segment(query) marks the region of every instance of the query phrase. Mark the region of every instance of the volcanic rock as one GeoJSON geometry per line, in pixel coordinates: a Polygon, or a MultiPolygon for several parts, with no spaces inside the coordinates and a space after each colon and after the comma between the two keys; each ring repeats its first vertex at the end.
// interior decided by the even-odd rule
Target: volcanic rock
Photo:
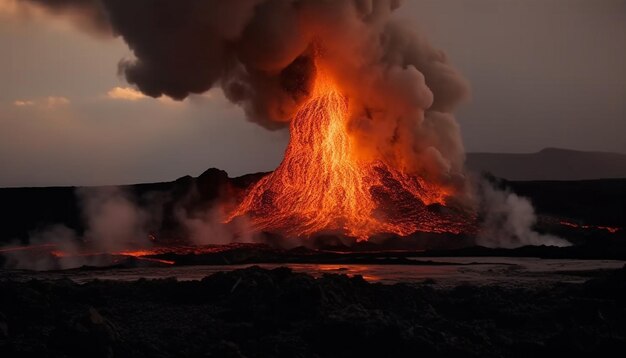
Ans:
{"type": "Polygon", "coordinates": [[[113,345],[119,338],[119,334],[117,328],[112,322],[105,318],[92,306],[73,315],[66,324],[62,324],[56,329],[52,333],[51,345],[63,349],[68,349],[70,354],[78,357],[83,356],[109,358],[114,356],[113,345]]]}
{"type": "Polygon", "coordinates": [[[270,270],[252,267],[246,269],[217,273],[199,281],[178,282],[174,279],[140,280],[133,282],[94,281],[79,285],[68,280],[19,282],[0,280],[0,303],[11,326],[11,334],[0,347],[1,356],[110,357],[324,357],[412,357],[418,355],[433,357],[465,356],[476,357],[515,357],[591,353],[603,356],[626,350],[626,267],[612,272],[597,271],[586,283],[538,283],[524,287],[488,286],[460,286],[453,288],[438,288],[434,285],[408,284],[385,285],[369,283],[359,276],[327,275],[317,278],[285,268],[270,270]]]}
{"type": "Polygon", "coordinates": [[[0,314],[0,342],[7,339],[9,334],[8,329],[8,324],[6,321],[6,317],[1,311],[0,314]]]}

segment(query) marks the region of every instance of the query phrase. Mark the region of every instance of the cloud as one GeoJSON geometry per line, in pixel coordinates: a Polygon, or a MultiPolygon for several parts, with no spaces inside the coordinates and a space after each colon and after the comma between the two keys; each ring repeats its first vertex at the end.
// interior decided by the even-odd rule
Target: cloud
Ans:
{"type": "MultiPolygon", "coordinates": [[[[108,91],[106,95],[107,98],[113,100],[129,101],[134,102],[146,99],[150,99],[151,97],[145,95],[139,91],[133,88],[129,87],[122,87],[118,86],[108,91]]],[[[183,101],[178,101],[165,96],[161,96],[155,99],[160,103],[167,105],[179,105],[183,103],[183,101]]]]}
{"type": "Polygon", "coordinates": [[[137,101],[148,97],[137,90],[129,87],[118,87],[120,86],[114,88],[107,92],[107,97],[110,99],[118,100],[137,101]]]}
{"type": "Polygon", "coordinates": [[[31,106],[35,105],[35,102],[31,100],[17,100],[13,102],[14,106],[21,107],[31,106]]]}
{"type": "Polygon", "coordinates": [[[54,108],[69,105],[71,101],[67,98],[62,96],[49,96],[44,101],[47,107],[52,108],[54,108]]]}
{"type": "Polygon", "coordinates": [[[13,105],[17,107],[30,107],[34,106],[50,108],[56,108],[66,106],[70,104],[70,100],[66,97],[62,96],[48,96],[48,97],[37,99],[19,99],[14,101],[13,105]]]}

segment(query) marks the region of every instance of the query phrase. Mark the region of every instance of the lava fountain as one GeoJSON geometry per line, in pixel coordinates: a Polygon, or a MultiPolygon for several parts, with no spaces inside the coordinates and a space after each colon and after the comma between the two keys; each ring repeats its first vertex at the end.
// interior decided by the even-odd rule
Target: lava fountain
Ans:
{"type": "Polygon", "coordinates": [[[468,219],[464,213],[450,209],[443,209],[450,194],[446,189],[428,183],[420,177],[400,172],[380,160],[367,160],[358,155],[357,146],[349,130],[350,100],[340,92],[340,87],[329,73],[318,66],[310,96],[300,107],[290,124],[290,140],[283,160],[277,169],[252,186],[238,206],[227,217],[227,222],[244,215],[251,219],[252,230],[273,232],[292,237],[308,237],[321,233],[336,233],[364,240],[375,234],[386,233],[406,235],[419,231],[459,233],[466,229],[468,219]]]}

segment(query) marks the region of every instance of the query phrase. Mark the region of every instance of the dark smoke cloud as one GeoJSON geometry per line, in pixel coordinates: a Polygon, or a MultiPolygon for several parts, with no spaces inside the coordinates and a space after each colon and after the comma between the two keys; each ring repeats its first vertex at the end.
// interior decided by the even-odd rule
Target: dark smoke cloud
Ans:
{"type": "MultiPolygon", "coordinates": [[[[404,25],[392,23],[390,13],[399,6],[399,1],[381,0],[240,0],[236,1],[204,0],[20,0],[41,6],[55,14],[69,13],[81,16],[83,21],[89,21],[103,33],[122,37],[135,55],[134,59],[120,61],[120,70],[128,80],[146,94],[155,97],[166,95],[176,99],[183,99],[191,93],[202,93],[219,83],[230,99],[243,105],[251,119],[273,128],[275,124],[264,121],[286,122],[306,93],[311,66],[302,65],[314,43],[345,42],[339,45],[361,52],[348,55],[388,68],[413,66],[425,76],[426,83],[434,95],[433,110],[449,111],[467,91],[467,85],[449,65],[444,53],[434,49],[404,25]],[[368,45],[356,49],[353,43],[368,45]]],[[[344,58],[345,65],[351,65],[352,60],[344,58]]]]}
{"type": "Polygon", "coordinates": [[[243,0],[233,1],[211,0],[21,0],[27,3],[34,3],[56,14],[70,13],[80,16],[81,21],[91,21],[102,33],[122,37],[134,54],[134,58],[120,61],[119,71],[145,94],[154,97],[164,95],[180,100],[192,93],[201,93],[220,85],[228,99],[241,106],[249,119],[271,129],[284,127],[307,97],[318,65],[323,62],[325,69],[338,79],[344,93],[351,101],[351,127],[363,154],[374,160],[382,160],[403,171],[417,174],[442,185],[458,186],[462,179],[464,152],[459,130],[452,112],[469,94],[469,85],[451,65],[443,52],[433,47],[406,24],[393,20],[392,14],[401,4],[397,0],[243,0]]]}
{"type": "MultiPolygon", "coordinates": [[[[297,3],[290,1],[241,0],[237,1],[205,0],[61,0],[22,0],[37,4],[56,14],[69,14],[80,15],[82,21],[91,20],[103,33],[122,37],[132,51],[135,58],[120,61],[119,70],[126,78],[128,82],[137,86],[144,94],[154,97],[164,95],[180,100],[193,93],[202,93],[217,85],[222,84],[228,97],[244,106],[250,118],[267,127],[277,127],[275,122],[286,121],[290,113],[278,110],[284,104],[266,105],[269,99],[288,102],[295,96],[281,87],[281,74],[305,49],[306,45],[298,28],[297,3]]],[[[294,73],[293,76],[307,76],[302,73],[294,73]]]]}

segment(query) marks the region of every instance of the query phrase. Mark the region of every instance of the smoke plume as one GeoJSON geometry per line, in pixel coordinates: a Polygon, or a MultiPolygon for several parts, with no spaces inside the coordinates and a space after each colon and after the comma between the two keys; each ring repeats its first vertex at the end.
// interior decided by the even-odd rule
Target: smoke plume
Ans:
{"type": "Polygon", "coordinates": [[[533,229],[537,219],[533,206],[527,198],[521,197],[504,189],[497,188],[490,182],[481,179],[476,186],[484,220],[482,229],[476,240],[477,244],[488,247],[495,247],[514,248],[529,245],[542,245],[563,247],[572,245],[568,241],[552,235],[540,234],[533,229]]]}
{"type": "Polygon", "coordinates": [[[149,218],[148,214],[144,209],[140,208],[130,196],[117,187],[100,187],[96,188],[79,188],[76,193],[81,205],[83,218],[86,228],[84,239],[92,249],[102,252],[111,252],[127,248],[132,245],[139,246],[145,246],[149,245],[147,226],[149,218]]]}
{"type": "Polygon", "coordinates": [[[178,200],[174,205],[173,214],[175,220],[182,230],[186,239],[191,243],[197,245],[215,245],[235,243],[251,243],[257,241],[254,233],[249,229],[246,218],[224,225],[225,219],[224,211],[218,204],[233,198],[228,198],[228,191],[221,187],[224,183],[193,183],[182,199],[178,200]],[[201,193],[202,189],[198,186],[208,187],[212,190],[216,190],[215,195],[209,195],[212,199],[206,200],[201,193]]]}
{"type": "Polygon", "coordinates": [[[138,206],[132,196],[117,187],[77,188],[76,194],[80,207],[85,230],[83,235],[63,225],[56,224],[32,233],[29,238],[29,250],[22,250],[10,251],[4,254],[7,259],[5,266],[11,268],[41,270],[75,268],[85,265],[98,266],[110,264],[107,258],[97,255],[135,248],[147,247],[151,245],[148,235],[147,229],[152,218],[147,211],[138,206]],[[46,248],[43,253],[37,252],[38,247],[46,248]]]}
{"type": "Polygon", "coordinates": [[[408,26],[393,19],[392,14],[401,4],[396,0],[247,0],[231,1],[209,0],[21,0],[22,3],[43,8],[52,14],[68,16],[83,27],[87,24],[102,35],[121,37],[133,52],[134,58],[120,60],[119,70],[127,80],[148,96],[157,97],[164,95],[180,100],[194,93],[202,93],[219,85],[229,99],[243,108],[249,120],[271,129],[284,127],[307,97],[316,66],[321,64],[337,78],[351,104],[351,129],[360,146],[360,153],[374,160],[382,160],[406,173],[414,173],[440,184],[458,186],[462,181],[463,149],[458,127],[452,113],[458,103],[468,96],[468,84],[450,64],[445,54],[432,46],[408,26]]]}

